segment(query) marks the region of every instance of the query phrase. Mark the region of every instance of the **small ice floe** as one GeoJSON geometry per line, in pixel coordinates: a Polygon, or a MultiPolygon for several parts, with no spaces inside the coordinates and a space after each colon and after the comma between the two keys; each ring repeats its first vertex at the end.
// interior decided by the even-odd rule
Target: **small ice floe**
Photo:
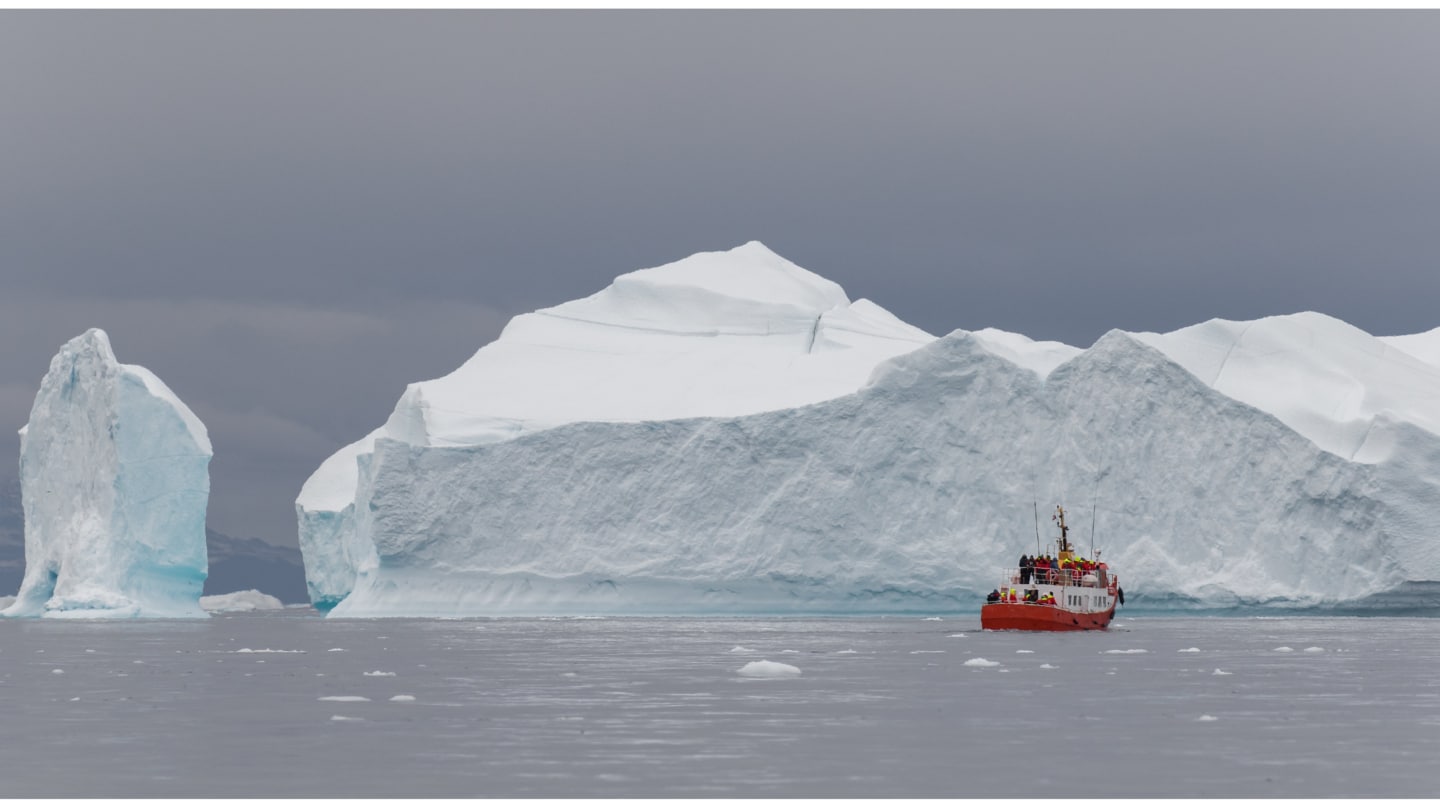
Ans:
{"type": "Polygon", "coordinates": [[[282,602],[273,596],[253,589],[225,594],[199,597],[199,607],[208,612],[242,612],[279,609],[283,608],[282,602]]]}
{"type": "Polygon", "coordinates": [[[750,662],[736,672],[741,676],[757,678],[779,678],[799,676],[802,670],[797,667],[782,663],[761,660],[750,662]]]}
{"type": "Polygon", "coordinates": [[[1179,653],[1199,653],[1200,649],[1197,647],[1191,647],[1189,648],[1184,648],[1177,651],[1179,653]]]}
{"type": "Polygon", "coordinates": [[[948,638],[965,638],[967,634],[961,633],[947,635],[948,638]]]}
{"type": "Polygon", "coordinates": [[[561,674],[562,677],[569,678],[573,678],[578,677],[578,673],[574,672],[566,672],[561,674]]]}
{"type": "Polygon", "coordinates": [[[1322,647],[1316,646],[1312,646],[1304,649],[1304,653],[1320,653],[1326,650],[1322,647]]]}
{"type": "Polygon", "coordinates": [[[317,699],[321,701],[344,702],[370,702],[369,698],[362,696],[324,696],[317,699]]]}
{"type": "Polygon", "coordinates": [[[1212,675],[1221,676],[1225,676],[1232,675],[1231,672],[1225,671],[1221,669],[1215,668],[1212,675]]]}
{"type": "Polygon", "coordinates": [[[942,654],[946,652],[943,650],[914,650],[909,652],[909,653],[913,655],[918,654],[942,654]]]}
{"type": "Polygon", "coordinates": [[[857,654],[858,652],[852,648],[835,652],[838,654],[857,654]]]}
{"type": "Polygon", "coordinates": [[[1035,653],[1033,650],[1017,649],[1015,653],[1018,654],[1031,654],[1035,653]]]}
{"type": "Polygon", "coordinates": [[[361,718],[338,715],[332,715],[330,719],[333,722],[359,722],[365,720],[361,718]]]}
{"type": "Polygon", "coordinates": [[[364,672],[363,675],[367,677],[393,677],[397,675],[395,672],[388,672],[377,670],[376,671],[364,672]]]}
{"type": "Polygon", "coordinates": [[[938,622],[944,620],[940,617],[927,617],[922,619],[925,621],[934,621],[938,622]]]}
{"type": "Polygon", "coordinates": [[[388,700],[392,702],[414,702],[417,698],[413,695],[405,694],[397,694],[388,700]]]}
{"type": "Polygon", "coordinates": [[[53,674],[63,674],[65,670],[58,668],[51,670],[52,675],[53,674]]]}
{"type": "Polygon", "coordinates": [[[1274,649],[1272,651],[1285,653],[1292,652],[1294,649],[1288,646],[1281,646],[1274,649]]]}
{"type": "Polygon", "coordinates": [[[756,653],[756,649],[749,648],[742,646],[738,645],[730,649],[730,653],[756,653]]]}
{"type": "Polygon", "coordinates": [[[344,652],[348,649],[340,648],[331,648],[326,650],[328,652],[344,652]]]}
{"type": "Polygon", "coordinates": [[[78,697],[73,697],[68,701],[73,702],[77,702],[81,701],[81,697],[76,696],[78,697]]]}
{"type": "Polygon", "coordinates": [[[792,649],[785,649],[779,652],[781,653],[788,654],[793,654],[800,653],[796,650],[792,649]]]}
{"type": "Polygon", "coordinates": [[[84,653],[96,653],[95,649],[85,649],[84,653]]]}
{"type": "Polygon", "coordinates": [[[288,650],[264,648],[265,649],[252,649],[247,647],[239,649],[231,653],[242,654],[303,654],[307,652],[301,650],[288,650]]]}
{"type": "Polygon", "coordinates": [[[1108,654],[1143,654],[1148,653],[1148,649],[1112,649],[1102,652],[1108,654]]]}
{"type": "Polygon", "coordinates": [[[1196,722],[1213,722],[1219,720],[1214,716],[1206,714],[1202,715],[1195,719],[1196,722]]]}
{"type": "Polygon", "coordinates": [[[963,663],[964,666],[975,667],[997,667],[1001,664],[995,661],[991,661],[982,657],[976,657],[968,660],[963,663]]]}
{"type": "Polygon", "coordinates": [[[1048,663],[1044,663],[1039,667],[1042,669],[1055,669],[1056,666],[1054,666],[1048,663]]]}

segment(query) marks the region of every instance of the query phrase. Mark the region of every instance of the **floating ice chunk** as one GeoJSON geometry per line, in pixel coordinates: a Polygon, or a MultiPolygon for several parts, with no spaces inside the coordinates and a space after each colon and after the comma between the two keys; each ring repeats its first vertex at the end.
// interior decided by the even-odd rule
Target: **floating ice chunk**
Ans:
{"type": "Polygon", "coordinates": [[[1148,649],[1111,649],[1102,653],[1111,654],[1141,654],[1148,653],[1148,649]]]}
{"type": "Polygon", "coordinates": [[[961,633],[946,635],[950,638],[965,638],[967,634],[961,633]]]}
{"type": "Polygon", "coordinates": [[[928,617],[922,619],[925,621],[942,621],[942,618],[938,617],[928,617]]]}
{"type": "Polygon", "coordinates": [[[58,668],[51,670],[52,675],[53,674],[63,674],[65,670],[58,668]]]}
{"type": "Polygon", "coordinates": [[[1039,667],[1042,669],[1055,669],[1056,666],[1048,663],[1044,663],[1039,667]]]}
{"type": "Polygon", "coordinates": [[[1215,668],[1212,675],[1221,676],[1225,676],[1232,675],[1231,672],[1225,671],[1221,669],[1215,668]]]}
{"type": "Polygon", "coordinates": [[[785,649],[779,652],[782,653],[789,654],[793,654],[800,653],[796,650],[792,649],[785,649]]]}
{"type": "Polygon", "coordinates": [[[340,648],[331,648],[326,650],[328,652],[344,652],[348,649],[340,648]]]}
{"type": "Polygon", "coordinates": [[[753,653],[757,653],[755,649],[745,647],[737,645],[730,649],[730,653],[744,653],[748,654],[753,653]]]}
{"type": "Polygon", "coordinates": [[[946,652],[942,650],[913,650],[908,653],[913,655],[918,654],[942,654],[946,652]]]}
{"type": "Polygon", "coordinates": [[[84,653],[96,653],[96,649],[85,649],[84,653]]]}
{"type": "Polygon", "coordinates": [[[271,649],[267,648],[263,649],[251,649],[247,647],[239,649],[231,653],[242,654],[303,654],[307,652],[301,650],[293,650],[271,649]]]}
{"type": "Polygon", "coordinates": [[[376,671],[364,672],[363,675],[369,677],[393,677],[397,675],[395,672],[388,672],[377,670],[376,671]]]}
{"type": "Polygon", "coordinates": [[[1178,653],[1197,653],[1201,650],[1197,647],[1191,647],[1189,648],[1178,649],[1178,653]]]}
{"type": "Polygon", "coordinates": [[[330,720],[334,722],[359,722],[365,720],[361,718],[338,715],[332,715],[330,720]]]}
{"type": "Polygon", "coordinates": [[[1326,650],[1322,647],[1316,646],[1312,646],[1304,649],[1304,653],[1320,653],[1326,650]]]}
{"type": "Polygon", "coordinates": [[[76,696],[78,697],[72,697],[72,698],[68,700],[72,702],[77,702],[81,701],[81,697],[76,696]]]}
{"type": "Polygon", "coordinates": [[[1033,650],[1017,649],[1015,653],[1020,654],[1031,654],[1035,653],[1033,650]]]}
{"type": "Polygon", "coordinates": [[[225,594],[204,596],[199,599],[199,606],[207,612],[246,612],[260,610],[283,609],[284,605],[279,599],[254,589],[225,594]]]}
{"type": "Polygon", "coordinates": [[[317,699],[321,701],[344,702],[367,702],[371,700],[363,696],[324,696],[317,699]]]}
{"type": "Polygon", "coordinates": [[[404,694],[398,694],[391,697],[388,701],[395,702],[413,702],[417,699],[414,695],[404,694]]]}
{"type": "Polygon", "coordinates": [[[1276,652],[1293,652],[1294,649],[1288,646],[1281,646],[1274,649],[1272,649],[1276,652]]]}
{"type": "Polygon", "coordinates": [[[852,648],[835,652],[838,654],[857,654],[858,652],[852,648]]]}
{"type": "Polygon", "coordinates": [[[797,667],[782,663],[761,660],[750,662],[736,672],[742,676],[758,678],[778,678],[799,676],[802,670],[797,667]]]}
{"type": "Polygon", "coordinates": [[[1202,715],[1195,719],[1195,721],[1200,722],[1211,722],[1219,720],[1214,716],[1206,714],[1207,715],[1202,715]]]}
{"type": "Polygon", "coordinates": [[[991,661],[982,657],[976,657],[968,660],[963,663],[964,666],[975,667],[998,667],[1001,663],[995,661],[991,661]]]}

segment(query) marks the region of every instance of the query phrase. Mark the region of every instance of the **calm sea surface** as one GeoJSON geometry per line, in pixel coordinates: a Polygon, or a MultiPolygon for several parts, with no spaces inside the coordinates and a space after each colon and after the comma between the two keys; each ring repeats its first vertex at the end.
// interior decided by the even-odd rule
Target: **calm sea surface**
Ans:
{"type": "Polygon", "coordinates": [[[1225,618],[1121,617],[1108,632],[1054,635],[981,632],[977,617],[857,619],[684,619],[324,620],[306,609],[189,621],[79,622],[0,620],[0,705],[5,743],[0,759],[0,797],[544,796],[1091,797],[1440,796],[1440,620],[1417,618],[1225,618]],[[739,669],[758,660],[785,663],[801,672],[784,678],[746,678],[739,669]]]}

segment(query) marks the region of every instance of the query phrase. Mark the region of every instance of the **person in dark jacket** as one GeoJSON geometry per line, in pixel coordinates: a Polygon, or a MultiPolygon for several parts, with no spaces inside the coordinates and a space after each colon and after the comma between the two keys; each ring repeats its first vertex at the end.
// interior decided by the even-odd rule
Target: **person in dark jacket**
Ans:
{"type": "Polygon", "coordinates": [[[1030,582],[1031,575],[1033,568],[1033,561],[1026,555],[1021,555],[1019,562],[1020,583],[1023,585],[1030,582]]]}
{"type": "Polygon", "coordinates": [[[986,602],[989,603],[994,603],[999,601],[1001,597],[998,590],[992,590],[992,592],[987,595],[986,602]]]}

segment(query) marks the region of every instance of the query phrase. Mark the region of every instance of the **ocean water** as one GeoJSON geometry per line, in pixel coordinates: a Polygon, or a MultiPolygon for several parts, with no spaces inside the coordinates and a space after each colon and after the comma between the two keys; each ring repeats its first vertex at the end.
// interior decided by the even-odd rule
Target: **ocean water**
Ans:
{"type": "Polygon", "coordinates": [[[1347,797],[1440,795],[1440,620],[1419,618],[1121,616],[1109,631],[1056,635],[982,632],[977,617],[858,619],[550,619],[337,621],[292,609],[191,621],[73,622],[50,620],[0,620],[0,705],[5,743],[0,759],[0,797],[399,797],[403,796],[616,797],[1347,797]],[[799,674],[751,678],[740,670],[760,660],[792,666],[799,674]]]}

